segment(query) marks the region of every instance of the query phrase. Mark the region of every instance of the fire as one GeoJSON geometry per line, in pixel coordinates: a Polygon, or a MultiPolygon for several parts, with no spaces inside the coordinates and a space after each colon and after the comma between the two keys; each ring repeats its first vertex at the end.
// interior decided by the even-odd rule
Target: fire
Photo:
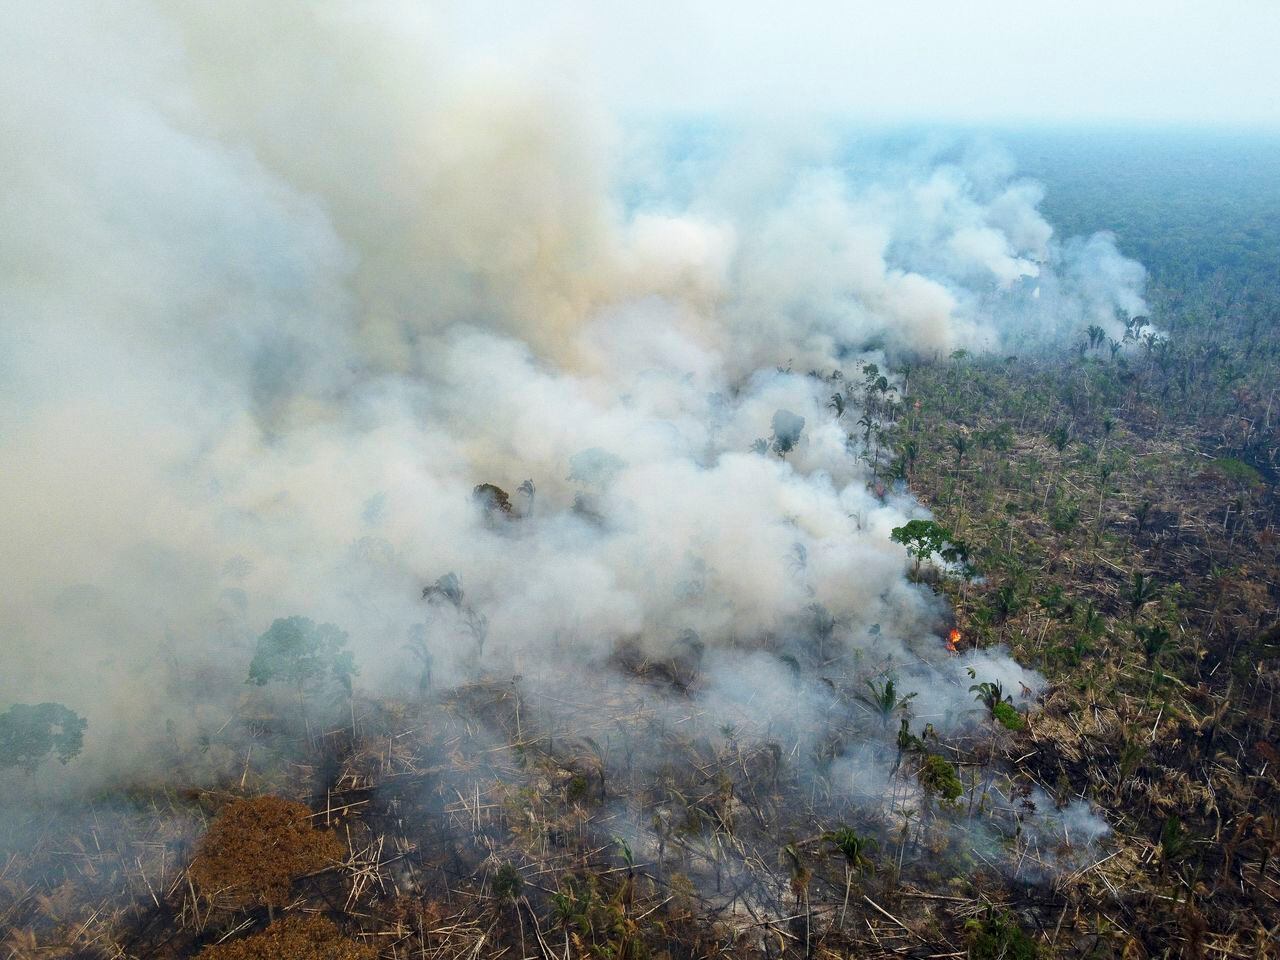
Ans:
{"type": "Polygon", "coordinates": [[[954,653],[958,653],[958,644],[962,636],[961,632],[954,628],[950,630],[946,643],[948,651],[954,653]]]}

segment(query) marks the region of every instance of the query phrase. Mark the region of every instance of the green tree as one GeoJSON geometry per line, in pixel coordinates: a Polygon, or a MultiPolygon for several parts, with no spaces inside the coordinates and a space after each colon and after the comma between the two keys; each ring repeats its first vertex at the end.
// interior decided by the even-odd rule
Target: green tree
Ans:
{"type": "Polygon", "coordinates": [[[824,839],[833,845],[844,858],[845,878],[845,893],[839,922],[843,927],[854,871],[861,875],[869,871],[874,872],[874,864],[867,854],[875,842],[871,839],[862,837],[853,828],[846,826],[824,834],[824,839]]]}
{"type": "Polygon", "coordinates": [[[1140,535],[1144,530],[1152,509],[1153,505],[1152,501],[1144,499],[1134,511],[1136,523],[1136,532],[1140,535]]]}
{"type": "Polygon", "coordinates": [[[993,681],[972,685],[969,691],[975,693],[975,699],[986,706],[993,721],[1011,730],[1020,730],[1025,728],[1026,724],[1022,716],[1012,704],[1012,697],[1004,693],[1002,685],[997,681],[993,681]]]}
{"type": "Polygon", "coordinates": [[[273,681],[294,685],[301,697],[308,687],[318,687],[330,680],[336,681],[350,694],[356,669],[352,653],[344,649],[348,641],[348,635],[333,624],[317,624],[309,618],[295,616],[275,620],[269,629],[260,636],[254,658],[251,663],[247,682],[261,686],[273,681]]]}
{"type": "Polygon", "coordinates": [[[494,895],[500,902],[513,903],[517,900],[523,887],[523,877],[518,868],[510,862],[504,861],[494,873],[491,883],[491,887],[494,895]]]}
{"type": "Polygon", "coordinates": [[[871,678],[865,681],[871,695],[860,694],[858,699],[871,708],[880,720],[882,729],[886,728],[895,710],[905,709],[917,694],[913,692],[899,698],[894,678],[888,677],[878,686],[871,678]]]}
{"type": "Polygon", "coordinates": [[[963,792],[963,786],[959,778],[956,766],[937,754],[929,754],[922,760],[917,776],[918,781],[928,796],[938,798],[947,806],[953,805],[963,792]]]}
{"type": "Polygon", "coordinates": [[[966,922],[965,927],[969,960],[1034,960],[1038,955],[1038,949],[1035,943],[1018,925],[1015,919],[1008,914],[989,910],[986,919],[972,919],[966,922]]]}
{"type": "Polygon", "coordinates": [[[34,770],[51,753],[64,765],[81,753],[87,721],[62,704],[50,702],[38,704],[15,704],[0,716],[0,767],[20,767],[29,772],[34,770]]]}
{"type": "Polygon", "coordinates": [[[805,418],[787,410],[781,409],[775,412],[772,418],[771,424],[773,432],[772,439],[772,448],[779,457],[784,457],[792,451],[800,439],[805,425],[805,418]]]}
{"type": "Polygon", "coordinates": [[[968,557],[967,547],[961,542],[956,540],[950,530],[933,520],[913,519],[903,526],[891,529],[891,539],[895,542],[904,545],[909,553],[915,560],[914,573],[918,576],[921,563],[936,554],[949,563],[964,563],[968,557]]]}

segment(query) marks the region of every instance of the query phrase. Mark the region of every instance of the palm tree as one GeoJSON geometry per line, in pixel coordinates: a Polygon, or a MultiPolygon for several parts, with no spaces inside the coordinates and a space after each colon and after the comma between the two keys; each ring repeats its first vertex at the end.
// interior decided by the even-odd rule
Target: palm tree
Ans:
{"type": "Polygon", "coordinates": [[[903,478],[909,482],[911,481],[915,463],[919,453],[919,447],[917,442],[913,439],[908,439],[902,446],[901,458],[903,478]]]}
{"type": "Polygon", "coordinates": [[[999,681],[991,681],[973,685],[968,689],[975,694],[975,699],[983,703],[989,711],[993,713],[997,704],[1008,701],[1010,703],[1012,698],[1005,695],[1002,685],[999,681]]]}
{"type": "Polygon", "coordinates": [[[1103,516],[1102,511],[1107,489],[1107,483],[1114,470],[1114,466],[1108,463],[1104,463],[1099,466],[1099,497],[1096,517],[1098,526],[1098,536],[1102,528],[1103,516]]]}
{"type": "Polygon", "coordinates": [[[1067,426],[1059,424],[1048,436],[1051,442],[1057,451],[1063,453],[1070,440],[1070,434],[1067,426]]]}
{"type": "Polygon", "coordinates": [[[890,676],[879,686],[871,679],[864,681],[871,692],[870,696],[863,694],[857,698],[868,705],[879,718],[883,729],[887,729],[889,721],[896,710],[905,708],[917,694],[913,692],[898,698],[895,680],[890,676]]]}
{"type": "Polygon", "coordinates": [[[519,869],[509,861],[504,861],[498,867],[491,878],[491,891],[500,906],[510,906],[514,912],[519,926],[522,944],[521,955],[527,954],[523,946],[524,934],[523,921],[519,909],[520,896],[524,881],[519,869]]]}
{"type": "MultiPolygon", "coordinates": [[[[1070,440],[1069,430],[1066,425],[1059,424],[1055,429],[1048,434],[1048,438],[1059,454],[1063,454],[1070,440]]],[[[1046,486],[1045,494],[1042,504],[1042,510],[1047,508],[1047,502],[1051,491],[1056,487],[1056,475],[1051,470],[1050,481],[1046,486]]]]}
{"type": "Polygon", "coordinates": [[[464,593],[460,579],[455,573],[451,572],[439,578],[432,584],[424,588],[422,597],[434,606],[446,601],[456,608],[461,608],[464,597],[464,593]]]}
{"type": "Polygon", "coordinates": [[[1168,629],[1160,623],[1153,626],[1135,626],[1135,633],[1142,642],[1145,660],[1148,666],[1152,665],[1169,642],[1170,636],[1168,629]]]}
{"type": "Polygon", "coordinates": [[[1154,504],[1149,500],[1144,500],[1134,511],[1135,518],[1137,525],[1137,533],[1140,534],[1143,532],[1154,504]]]}
{"type": "Polygon", "coordinates": [[[1107,444],[1117,422],[1112,417],[1107,416],[1103,421],[1104,440],[1099,454],[1105,452],[1107,444]]]}
{"type": "Polygon", "coordinates": [[[1082,609],[1081,618],[1081,627],[1084,633],[1093,638],[1100,636],[1104,627],[1104,619],[1092,601],[1088,601],[1082,609]]]}
{"type": "Polygon", "coordinates": [[[875,421],[871,417],[869,413],[864,413],[862,417],[857,421],[858,425],[864,428],[863,446],[866,447],[870,445],[870,435],[875,425],[875,421]]]}
{"type": "Polygon", "coordinates": [[[874,845],[874,841],[860,836],[853,828],[847,826],[826,833],[823,838],[831,843],[843,855],[845,862],[845,893],[840,916],[840,924],[843,928],[851,886],[853,871],[857,870],[860,876],[869,870],[874,872],[874,864],[866,854],[867,850],[874,845]]]}
{"type": "Polygon", "coordinates": [[[468,606],[463,613],[463,622],[475,643],[477,663],[482,661],[484,648],[488,632],[488,620],[486,616],[468,606]]]}
{"type": "Polygon", "coordinates": [[[614,842],[618,846],[626,868],[626,877],[620,897],[625,909],[631,907],[634,897],[634,883],[635,861],[632,849],[627,841],[619,836],[614,836],[614,842]]]}
{"type": "Polygon", "coordinates": [[[1135,572],[1133,576],[1133,581],[1128,596],[1130,611],[1131,621],[1136,622],[1138,616],[1145,605],[1155,599],[1158,593],[1158,589],[1154,581],[1147,578],[1143,573],[1135,572]]]}
{"type": "MultiPolygon", "coordinates": [[[[1025,728],[1025,722],[1012,703],[1012,696],[1004,693],[1002,686],[998,681],[993,681],[972,685],[969,692],[975,692],[975,699],[983,703],[988,710],[994,725],[998,724],[1012,730],[1019,730],[1025,728]]],[[[994,753],[994,736],[993,738],[992,753],[994,753]]]]}

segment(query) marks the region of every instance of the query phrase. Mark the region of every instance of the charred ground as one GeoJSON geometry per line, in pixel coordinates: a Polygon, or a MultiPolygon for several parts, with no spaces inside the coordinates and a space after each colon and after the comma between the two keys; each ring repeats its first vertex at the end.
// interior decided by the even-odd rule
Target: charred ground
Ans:
{"type": "Polygon", "coordinates": [[[1280,880],[1280,760],[1273,743],[1278,654],[1274,388],[1248,371],[1224,385],[1236,359],[1209,339],[1171,338],[1116,355],[1085,345],[1060,358],[956,357],[911,365],[900,410],[886,411],[882,483],[907,482],[968,552],[973,577],[921,572],[953,603],[961,650],[1002,642],[1053,682],[1020,731],[976,721],[967,735],[942,739],[906,717],[899,692],[875,685],[875,666],[830,657],[816,645],[800,652],[826,678],[832,723],[814,757],[796,757],[788,730],[752,744],[699,721],[697,645],[677,660],[654,662],[622,647],[613,666],[641,687],[575,677],[554,708],[523,692],[520,678],[485,678],[408,703],[351,699],[341,721],[259,706],[238,719],[260,743],[216,789],[184,789],[182,783],[121,784],[84,811],[46,811],[9,829],[0,915],[12,957],[270,956],[283,942],[326,943],[332,928],[296,929],[296,918],[329,918],[340,927],[350,956],[949,956],[1266,956],[1274,948],[1280,880]],[[233,851],[238,818],[269,795],[306,803],[317,839],[285,888],[257,899],[211,879],[267,849],[260,838],[233,851]],[[1047,850],[1033,839],[1036,806],[1060,806],[1087,799],[1105,814],[1112,832],[1095,844],[1047,850]],[[854,806],[832,785],[833,769],[862,749],[897,755],[890,803],[854,806]],[[851,711],[883,711],[885,736],[840,722],[851,711]],[[629,743],[657,745],[663,764],[636,764],[629,743]],[[254,941],[278,909],[295,924],[254,941]],[[574,685],[605,684],[572,709],[574,685]],[[652,707],[686,700],[687,717],[652,707]]]}
{"type": "MultiPolygon", "coordinates": [[[[173,759],[166,776],[109,782],[55,806],[13,806],[0,827],[0,935],[12,958],[549,957],[1274,957],[1280,930],[1280,752],[1276,751],[1275,694],[1280,672],[1277,367],[1280,350],[1275,291],[1257,272],[1186,277],[1157,244],[1143,255],[1155,271],[1150,327],[1116,349],[1087,330],[1052,354],[941,357],[812,375],[867,420],[844,425],[886,496],[901,484],[928,506],[968,563],[946,575],[926,561],[917,575],[950,603],[937,630],[958,629],[957,658],[1001,644],[1050,680],[1038,702],[974,682],[972,717],[939,737],[906,677],[890,688],[887,665],[837,650],[822,611],[753,647],[818,683],[792,725],[782,716],[760,735],[702,711],[705,653],[696,636],[678,638],[662,659],[624,639],[603,671],[582,671],[553,689],[481,670],[485,623],[446,574],[423,584],[423,604],[456,616],[478,647],[475,675],[461,686],[439,684],[424,646],[416,698],[370,698],[351,686],[340,635],[324,635],[308,668],[246,691],[223,730],[173,759]],[[859,765],[890,770],[886,783],[857,786],[859,765]],[[997,719],[1007,694],[1018,708],[997,719]]],[[[489,483],[478,488],[493,524],[519,523],[525,500],[489,483]]],[[[246,659],[224,665],[236,682],[279,661],[246,659]]],[[[19,799],[29,771],[4,771],[19,799]]]]}

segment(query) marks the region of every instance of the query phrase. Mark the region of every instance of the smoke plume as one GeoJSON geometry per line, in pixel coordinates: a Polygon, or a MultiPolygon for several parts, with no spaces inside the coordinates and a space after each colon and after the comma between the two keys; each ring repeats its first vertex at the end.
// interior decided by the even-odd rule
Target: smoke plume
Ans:
{"type": "MultiPolygon", "coordinates": [[[[1142,271],[1103,236],[1060,242],[1036,209],[1042,193],[991,150],[893,158],[808,144],[781,151],[748,134],[703,131],[715,148],[681,162],[671,141],[635,143],[589,97],[590,84],[549,54],[500,65],[458,51],[427,4],[70,1],[54,4],[4,2],[0,49],[0,210],[5,228],[0,250],[0,567],[5,577],[0,703],[60,700],[89,718],[84,756],[72,768],[45,771],[52,784],[146,772],[170,762],[163,747],[214,737],[238,708],[256,639],[277,619],[299,614],[347,631],[363,693],[411,699],[422,686],[519,675],[529,691],[601,698],[639,689],[618,664],[629,657],[696,666],[688,691],[709,725],[745,738],[871,720],[834,713],[821,678],[828,662],[918,693],[916,717],[946,731],[975,722],[969,675],[1035,691],[1040,680],[997,651],[950,657],[939,635],[948,616],[939,598],[907,577],[908,561],[889,531],[924,512],[904,491],[876,489],[877,453],[859,428],[864,370],[955,350],[1025,348],[1141,308],[1142,271]],[[839,417],[828,402],[837,391],[851,404],[839,417]]],[[[887,759],[850,763],[840,789],[874,791],[887,759]]]]}

